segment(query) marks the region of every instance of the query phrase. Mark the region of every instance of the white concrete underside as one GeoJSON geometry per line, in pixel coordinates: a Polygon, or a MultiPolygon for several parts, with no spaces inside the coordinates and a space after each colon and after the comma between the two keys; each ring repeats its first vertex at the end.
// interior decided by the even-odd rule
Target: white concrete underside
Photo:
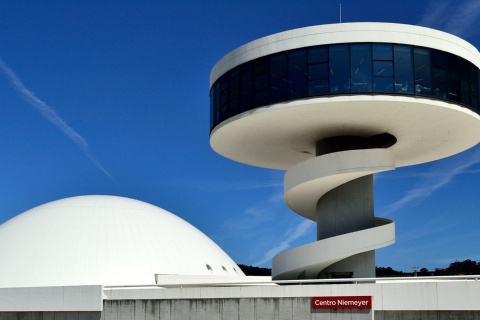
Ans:
{"type": "Polygon", "coordinates": [[[288,169],[298,163],[315,157],[315,145],[317,141],[328,137],[349,135],[368,136],[387,132],[397,137],[397,143],[391,147],[396,168],[432,161],[450,156],[475,146],[480,140],[480,118],[478,114],[455,104],[427,98],[381,95],[354,95],[305,99],[276,104],[251,110],[230,118],[215,127],[211,134],[210,144],[216,152],[228,158],[239,162],[256,166],[278,169],[288,169]]]}

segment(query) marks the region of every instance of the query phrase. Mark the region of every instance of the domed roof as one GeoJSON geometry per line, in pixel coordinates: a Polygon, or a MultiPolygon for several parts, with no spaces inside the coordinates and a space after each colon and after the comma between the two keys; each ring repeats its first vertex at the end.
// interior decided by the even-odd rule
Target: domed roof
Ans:
{"type": "Polygon", "coordinates": [[[113,196],[81,196],[54,201],[29,210],[0,225],[0,287],[51,286],[82,285],[94,284],[113,285],[155,284],[155,274],[178,275],[244,276],[243,272],[223,250],[204,234],[184,220],[165,210],[137,200],[113,196]]]}

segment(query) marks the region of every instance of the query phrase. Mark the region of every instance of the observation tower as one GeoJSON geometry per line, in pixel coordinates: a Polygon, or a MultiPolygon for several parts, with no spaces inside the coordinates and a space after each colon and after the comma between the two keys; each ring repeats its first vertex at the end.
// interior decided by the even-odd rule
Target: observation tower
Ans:
{"type": "Polygon", "coordinates": [[[210,145],[218,153],[232,160],[259,167],[287,170],[284,181],[284,196],[286,203],[294,212],[317,223],[317,241],[280,253],[272,259],[273,279],[375,277],[375,249],[395,243],[394,221],[374,216],[373,173],[445,158],[473,147],[480,141],[480,119],[479,82],[480,54],[474,46],[451,34],[418,26],[384,23],[342,23],[296,29],[268,36],[239,47],[222,58],[213,68],[210,78],[211,124],[210,145]]]}

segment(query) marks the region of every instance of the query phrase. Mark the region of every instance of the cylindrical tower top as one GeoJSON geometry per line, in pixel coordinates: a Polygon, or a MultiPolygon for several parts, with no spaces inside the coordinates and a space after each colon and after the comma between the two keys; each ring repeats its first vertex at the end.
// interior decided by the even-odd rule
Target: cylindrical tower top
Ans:
{"type": "Polygon", "coordinates": [[[330,24],[306,27],[286,31],[267,36],[250,42],[230,52],[217,62],[211,72],[210,79],[210,86],[227,71],[246,62],[265,56],[284,51],[312,46],[348,43],[360,43],[364,42],[377,43],[392,43],[426,47],[454,54],[471,62],[480,68],[480,55],[477,49],[465,40],[445,32],[425,27],[403,24],[368,22],[352,23],[330,24]]]}
{"type": "Polygon", "coordinates": [[[386,133],[395,137],[398,142],[390,147],[397,167],[422,163],[443,158],[468,149],[480,142],[480,52],[468,42],[447,33],[423,27],[386,23],[343,23],[295,29],[258,39],[236,49],[225,56],[214,67],[211,74],[211,129],[210,142],[213,149],[220,154],[235,161],[257,166],[284,169],[316,156],[315,147],[318,141],[341,136],[369,137],[386,133]]]}

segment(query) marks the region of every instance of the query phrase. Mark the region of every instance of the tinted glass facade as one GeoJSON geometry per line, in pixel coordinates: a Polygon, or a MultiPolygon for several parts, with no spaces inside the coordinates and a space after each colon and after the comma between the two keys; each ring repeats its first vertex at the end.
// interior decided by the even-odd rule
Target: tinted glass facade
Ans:
{"type": "Polygon", "coordinates": [[[424,96],[458,103],[478,113],[480,109],[479,92],[479,69],[469,61],[452,54],[433,49],[399,44],[377,43],[354,43],[317,46],[298,49],[277,53],[250,61],[232,69],[220,77],[213,85],[210,91],[211,115],[211,129],[219,123],[242,112],[265,105],[306,97],[350,94],[393,94],[415,96],[424,96]]]}

